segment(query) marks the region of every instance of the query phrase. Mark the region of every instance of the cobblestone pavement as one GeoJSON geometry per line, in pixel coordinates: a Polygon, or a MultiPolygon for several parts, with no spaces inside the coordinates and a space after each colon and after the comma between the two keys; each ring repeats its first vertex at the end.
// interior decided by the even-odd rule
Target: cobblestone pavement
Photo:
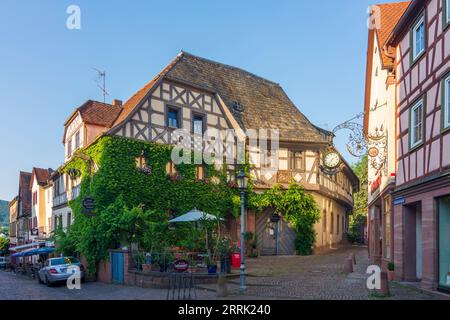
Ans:
{"type": "MultiPolygon", "coordinates": [[[[281,257],[260,257],[256,259],[246,259],[246,266],[248,274],[247,281],[247,295],[254,297],[281,299],[359,300],[376,299],[399,300],[418,300],[445,299],[445,297],[424,292],[416,288],[395,282],[390,282],[390,297],[380,297],[366,288],[367,276],[366,271],[369,261],[366,247],[353,246],[334,250],[320,254],[304,257],[297,256],[281,257]],[[354,272],[348,275],[343,272],[344,262],[351,252],[355,253],[357,263],[354,268],[354,272]]],[[[238,293],[238,279],[230,282],[229,292],[238,293]]]]}
{"type": "MultiPolygon", "coordinates": [[[[304,257],[297,256],[281,257],[260,257],[256,259],[246,259],[247,275],[247,292],[243,295],[239,294],[239,277],[229,281],[228,290],[230,294],[226,299],[285,299],[350,300],[385,299],[390,300],[415,300],[448,299],[448,297],[424,292],[412,286],[395,282],[390,283],[391,296],[382,298],[371,292],[366,288],[366,280],[368,275],[365,274],[369,262],[366,247],[348,247],[316,255],[304,257]],[[345,260],[351,252],[355,253],[357,262],[354,273],[348,275],[343,273],[343,267],[345,260]]],[[[114,299],[134,299],[138,300],[159,299],[166,299],[167,290],[134,287],[97,283],[84,283],[81,290],[70,290],[64,285],[53,287],[47,287],[28,277],[8,272],[0,271],[0,300],[14,300],[18,299],[37,300],[54,299],[58,300],[85,299],[107,300],[114,299]]],[[[216,285],[201,285],[197,290],[197,299],[208,300],[216,299],[216,285]]],[[[238,274],[238,269],[233,271],[238,274]]]]}
{"type": "MultiPolygon", "coordinates": [[[[125,286],[106,284],[95,282],[83,283],[80,290],[69,290],[64,284],[48,287],[44,285],[38,284],[37,280],[34,280],[29,277],[21,275],[16,275],[10,272],[5,272],[0,270],[0,300],[166,300],[167,290],[161,289],[153,289],[125,286]]],[[[215,297],[214,292],[197,289],[197,295],[198,299],[211,299],[215,297]]]]}

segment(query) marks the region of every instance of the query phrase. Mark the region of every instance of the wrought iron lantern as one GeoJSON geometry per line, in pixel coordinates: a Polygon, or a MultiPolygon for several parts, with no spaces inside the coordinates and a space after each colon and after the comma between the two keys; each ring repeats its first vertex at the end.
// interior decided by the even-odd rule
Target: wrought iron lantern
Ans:
{"type": "Polygon", "coordinates": [[[238,187],[240,190],[244,190],[247,189],[248,183],[248,178],[244,171],[242,170],[238,172],[236,176],[236,180],[238,185],[238,187]]]}

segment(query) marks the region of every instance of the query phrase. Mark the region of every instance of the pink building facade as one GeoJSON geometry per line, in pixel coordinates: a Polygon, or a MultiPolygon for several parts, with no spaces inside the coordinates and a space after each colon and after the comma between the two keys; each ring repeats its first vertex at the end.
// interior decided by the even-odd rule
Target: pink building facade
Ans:
{"type": "Polygon", "coordinates": [[[391,34],[387,44],[396,48],[395,71],[396,85],[396,172],[395,187],[393,193],[393,259],[395,266],[396,279],[403,281],[420,281],[424,288],[450,290],[450,30],[450,0],[413,0],[391,34]]]}

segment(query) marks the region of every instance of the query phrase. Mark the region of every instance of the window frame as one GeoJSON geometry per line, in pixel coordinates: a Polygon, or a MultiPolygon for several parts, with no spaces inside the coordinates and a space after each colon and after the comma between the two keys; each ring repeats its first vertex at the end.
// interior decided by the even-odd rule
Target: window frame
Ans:
{"type": "Polygon", "coordinates": [[[444,132],[450,130],[450,120],[447,122],[448,117],[449,119],[450,111],[450,71],[449,71],[442,77],[441,98],[441,132],[444,132]]]}
{"type": "Polygon", "coordinates": [[[291,150],[289,154],[290,156],[289,162],[290,170],[293,171],[298,171],[302,172],[305,171],[305,167],[306,167],[305,163],[306,161],[305,152],[300,150],[291,150]],[[301,168],[297,168],[296,165],[296,159],[295,154],[296,154],[299,153],[301,154],[301,168]]]}
{"type": "Polygon", "coordinates": [[[166,125],[168,128],[175,129],[182,129],[182,122],[181,115],[182,109],[181,109],[178,107],[170,105],[167,105],[166,108],[166,125]],[[169,125],[169,119],[170,121],[169,113],[172,112],[176,112],[177,117],[176,118],[177,122],[177,126],[176,127],[169,125]]]}
{"type": "Polygon", "coordinates": [[[422,97],[417,100],[413,103],[409,109],[409,147],[410,151],[411,151],[419,147],[424,143],[425,133],[425,99],[423,95],[422,97]],[[415,126],[413,123],[414,111],[420,106],[422,107],[421,122],[421,139],[415,142],[413,142],[413,135],[415,131],[415,126]]]}
{"type": "Polygon", "coordinates": [[[75,150],[78,150],[81,146],[81,136],[80,131],[77,131],[75,134],[75,150]]]}
{"type": "Polygon", "coordinates": [[[73,153],[72,142],[71,138],[68,142],[67,153],[68,151],[68,157],[71,157],[73,153]]]}
{"type": "Polygon", "coordinates": [[[410,30],[410,65],[412,66],[425,54],[427,47],[427,28],[425,11],[422,11],[414,21],[410,30]],[[424,28],[423,34],[424,40],[423,42],[424,46],[422,50],[418,53],[417,54],[415,53],[416,49],[416,31],[418,27],[418,26],[423,23],[423,30],[424,28]]]}
{"type": "Polygon", "coordinates": [[[442,16],[443,28],[443,32],[450,24],[450,0],[443,0],[444,3],[442,9],[442,16]]]}
{"type": "Polygon", "coordinates": [[[206,116],[207,115],[196,112],[192,112],[191,117],[191,124],[192,128],[191,132],[194,134],[196,134],[200,135],[200,133],[195,132],[195,119],[196,117],[201,118],[202,122],[202,130],[201,135],[203,135],[205,133],[206,129],[206,116]]]}

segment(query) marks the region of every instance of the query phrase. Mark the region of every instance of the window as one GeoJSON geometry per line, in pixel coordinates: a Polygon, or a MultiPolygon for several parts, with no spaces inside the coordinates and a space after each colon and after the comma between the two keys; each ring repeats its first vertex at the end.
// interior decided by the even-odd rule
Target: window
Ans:
{"type": "Polygon", "coordinates": [[[333,234],[334,232],[334,214],[335,213],[331,212],[331,216],[330,227],[330,234],[333,234]]]}
{"type": "Polygon", "coordinates": [[[443,18],[444,28],[448,25],[450,24],[450,0],[444,0],[444,7],[443,5],[444,13],[444,18],[445,16],[444,20],[443,18]]]}
{"type": "Polygon", "coordinates": [[[33,192],[33,205],[37,205],[37,192],[35,192],[37,191],[33,192]]]}
{"type": "MultiPolygon", "coordinates": [[[[444,79],[443,84],[443,88],[442,93],[443,91],[442,112],[443,117],[442,121],[443,129],[446,129],[450,127],[450,75],[449,75],[444,79]]],[[[450,0],[447,1],[450,3],[450,0]]]]}
{"type": "Polygon", "coordinates": [[[337,226],[337,232],[335,233],[339,234],[340,232],[340,216],[341,215],[337,214],[337,224],[336,222],[337,226]]]}
{"type": "Polygon", "coordinates": [[[303,152],[292,152],[291,155],[291,170],[304,170],[304,161],[303,152]]]}
{"type": "Polygon", "coordinates": [[[385,232],[384,239],[385,239],[384,244],[384,256],[387,260],[391,258],[391,223],[390,218],[391,220],[390,209],[390,197],[386,197],[384,203],[385,215],[384,219],[385,223],[385,227],[384,234],[385,232]]]}
{"type": "Polygon", "coordinates": [[[203,180],[205,177],[205,170],[204,165],[196,165],[196,179],[199,180],[203,180]]]}
{"type": "Polygon", "coordinates": [[[75,150],[79,149],[80,147],[80,132],[78,131],[75,136],[75,150]]]}
{"type": "Polygon", "coordinates": [[[69,157],[72,156],[72,141],[70,141],[72,140],[68,141],[68,155],[69,157]]]}
{"type": "Polygon", "coordinates": [[[414,26],[413,25],[412,32],[412,62],[416,61],[425,51],[425,18],[423,14],[422,16],[414,26]]]}
{"type": "Polygon", "coordinates": [[[136,167],[139,169],[143,169],[147,167],[147,162],[144,156],[140,155],[142,156],[136,157],[135,162],[136,160],[136,167]]]}
{"type": "Polygon", "coordinates": [[[166,165],[166,173],[169,175],[173,175],[177,173],[175,165],[173,162],[174,161],[169,161],[166,165]]]}
{"type": "Polygon", "coordinates": [[[72,218],[71,212],[68,212],[67,215],[67,227],[70,227],[72,218]]]}
{"type": "Polygon", "coordinates": [[[193,130],[194,134],[198,134],[202,135],[203,133],[203,117],[198,115],[194,115],[193,120],[193,130]]]}
{"type": "Polygon", "coordinates": [[[261,167],[264,168],[275,168],[275,164],[273,162],[275,157],[275,151],[269,150],[261,150],[261,167]]]}
{"type": "Polygon", "coordinates": [[[168,111],[168,121],[167,125],[170,127],[175,128],[180,128],[179,123],[179,111],[176,109],[169,108],[168,111]]]}
{"type": "Polygon", "coordinates": [[[423,111],[423,99],[414,104],[411,109],[410,120],[410,148],[413,148],[419,145],[423,142],[423,120],[424,116],[423,111]]]}

